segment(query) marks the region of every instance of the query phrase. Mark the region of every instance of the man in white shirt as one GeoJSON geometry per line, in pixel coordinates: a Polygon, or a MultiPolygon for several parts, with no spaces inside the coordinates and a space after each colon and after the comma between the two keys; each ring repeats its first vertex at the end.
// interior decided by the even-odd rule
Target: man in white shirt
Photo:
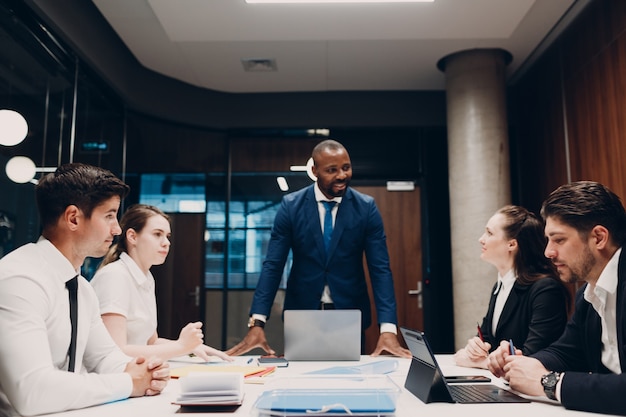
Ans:
{"type": "Polygon", "coordinates": [[[541,213],[546,221],[545,234],[548,240],[544,254],[554,262],[563,281],[573,283],[583,281],[587,283],[578,291],[574,314],[561,337],[551,345],[529,357],[522,356],[518,349],[515,355],[508,355],[509,345],[505,340],[491,356],[489,367],[494,375],[507,379],[511,387],[525,394],[536,396],[544,395],[559,402],[569,409],[602,413],[626,415],[626,314],[626,252],[622,249],[626,238],[626,214],[619,197],[601,184],[587,180],[562,186],[553,192],[543,204],[541,213]]]}
{"type": "Polygon", "coordinates": [[[86,256],[101,257],[106,253],[115,236],[121,232],[117,219],[117,214],[121,201],[128,192],[128,186],[107,170],[82,164],[67,164],[41,179],[36,188],[36,196],[43,232],[37,243],[27,244],[0,259],[0,385],[0,398],[5,396],[13,409],[22,415],[33,415],[75,409],[136,396],[155,395],[161,392],[169,379],[169,366],[158,358],[129,358],[120,351],[101,321],[97,298],[90,285],[80,274],[80,268],[86,256]],[[70,318],[70,299],[66,283],[78,275],[76,336],[73,342],[73,324],[70,318]],[[70,344],[75,344],[75,355],[70,353],[70,344]]]}

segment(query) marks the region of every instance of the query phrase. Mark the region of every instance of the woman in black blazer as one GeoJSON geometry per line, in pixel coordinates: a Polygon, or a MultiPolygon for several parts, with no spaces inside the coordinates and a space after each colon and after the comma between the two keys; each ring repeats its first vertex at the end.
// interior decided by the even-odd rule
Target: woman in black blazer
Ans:
{"type": "Polygon", "coordinates": [[[481,368],[487,368],[487,360],[489,353],[497,348],[501,340],[512,340],[517,348],[522,350],[525,356],[531,354],[547,346],[558,338],[562,333],[567,321],[570,304],[570,293],[560,280],[553,263],[543,255],[546,243],[543,224],[536,216],[523,207],[509,205],[498,210],[488,221],[484,233],[479,240],[481,247],[481,258],[495,266],[498,271],[498,280],[493,288],[487,312],[479,327],[477,335],[469,339],[466,346],[454,354],[456,365],[481,368]]]}

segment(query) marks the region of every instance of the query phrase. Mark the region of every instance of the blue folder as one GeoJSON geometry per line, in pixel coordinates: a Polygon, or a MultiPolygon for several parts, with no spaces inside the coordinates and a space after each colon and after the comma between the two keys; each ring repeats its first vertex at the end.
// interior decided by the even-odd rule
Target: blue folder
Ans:
{"type": "Polygon", "coordinates": [[[255,406],[258,410],[272,413],[299,414],[311,413],[346,414],[389,413],[395,412],[395,399],[392,393],[384,392],[377,390],[344,390],[323,392],[307,390],[276,390],[263,392],[256,401],[255,406]]]}

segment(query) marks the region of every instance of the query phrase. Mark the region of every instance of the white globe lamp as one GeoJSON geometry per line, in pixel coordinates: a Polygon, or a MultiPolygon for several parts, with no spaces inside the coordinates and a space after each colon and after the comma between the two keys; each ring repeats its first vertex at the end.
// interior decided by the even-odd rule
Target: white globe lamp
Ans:
{"type": "Polygon", "coordinates": [[[26,138],[28,131],[28,125],[24,117],[19,113],[15,111],[6,109],[2,109],[0,112],[0,145],[9,146],[14,146],[22,142],[26,138]]]}
{"type": "Polygon", "coordinates": [[[5,168],[7,176],[15,183],[26,183],[31,181],[35,177],[36,171],[36,167],[34,163],[30,158],[22,156],[15,156],[8,161],[5,168]]]}

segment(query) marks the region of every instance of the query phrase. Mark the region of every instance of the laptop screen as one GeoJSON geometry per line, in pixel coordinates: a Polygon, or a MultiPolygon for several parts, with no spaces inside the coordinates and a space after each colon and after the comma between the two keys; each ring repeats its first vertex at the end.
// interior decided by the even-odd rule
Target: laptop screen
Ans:
{"type": "Polygon", "coordinates": [[[361,350],[361,310],[284,310],[284,326],[285,358],[290,361],[305,360],[313,361],[330,360],[360,360],[361,350]]]}

